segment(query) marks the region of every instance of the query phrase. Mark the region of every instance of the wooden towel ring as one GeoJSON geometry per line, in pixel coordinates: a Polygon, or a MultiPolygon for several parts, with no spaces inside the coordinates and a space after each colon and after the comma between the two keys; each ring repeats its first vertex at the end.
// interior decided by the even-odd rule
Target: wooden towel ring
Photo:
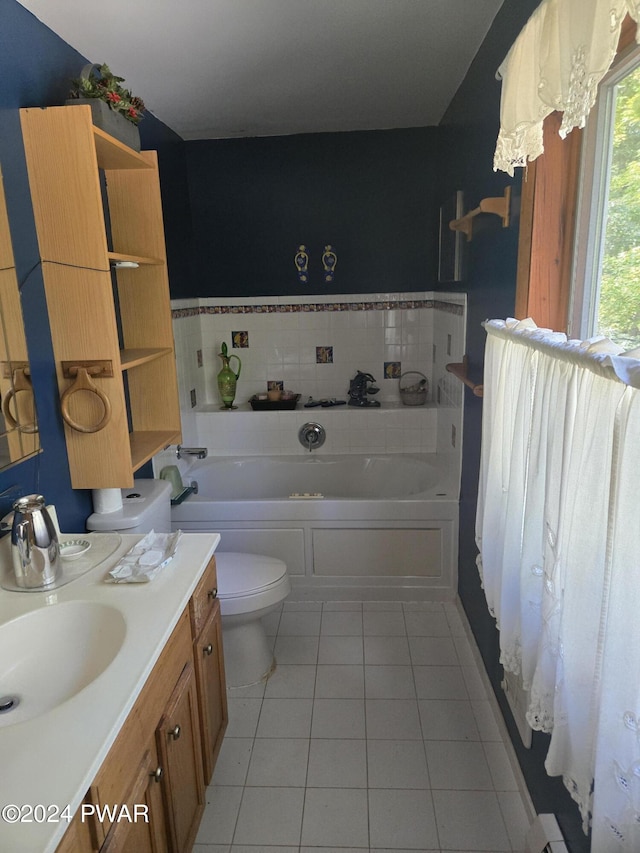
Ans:
{"type": "Polygon", "coordinates": [[[103,429],[108,423],[111,417],[111,404],[108,397],[93,383],[90,377],[90,373],[96,375],[102,372],[101,368],[89,368],[78,366],[69,369],[70,374],[76,376],[75,382],[64,390],[60,400],[63,420],[73,429],[82,433],[94,433],[103,429]],[[101,401],[104,408],[104,415],[100,421],[92,425],[83,425],[73,419],[69,410],[69,399],[74,393],[85,390],[94,393],[101,401]]]}
{"type": "Polygon", "coordinates": [[[28,392],[33,398],[33,387],[30,378],[30,372],[28,368],[15,368],[12,379],[12,386],[6,394],[2,402],[2,412],[9,429],[18,429],[21,433],[33,434],[38,432],[38,426],[34,419],[33,423],[22,425],[14,418],[10,410],[10,404],[12,399],[16,396],[19,391],[28,392]]]}

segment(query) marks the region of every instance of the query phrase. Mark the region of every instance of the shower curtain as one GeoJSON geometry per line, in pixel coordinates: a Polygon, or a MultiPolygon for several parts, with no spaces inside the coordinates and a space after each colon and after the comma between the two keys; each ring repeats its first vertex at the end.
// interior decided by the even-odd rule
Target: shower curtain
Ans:
{"type": "Polygon", "coordinates": [[[585,833],[591,825],[593,851],[640,851],[640,489],[640,351],[626,353],[606,339],[571,341],[563,334],[537,328],[532,321],[494,320],[485,322],[486,338],[481,464],[476,527],[478,565],[488,605],[500,631],[501,661],[505,669],[519,675],[532,700],[526,717],[533,728],[552,735],[545,765],[549,775],[560,775],[581,811],[585,833]]]}

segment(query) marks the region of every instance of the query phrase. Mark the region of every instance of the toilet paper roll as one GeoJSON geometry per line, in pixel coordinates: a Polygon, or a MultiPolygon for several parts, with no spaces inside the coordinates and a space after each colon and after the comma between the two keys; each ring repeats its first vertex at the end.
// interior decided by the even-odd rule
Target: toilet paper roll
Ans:
{"type": "Polygon", "coordinates": [[[92,496],[94,512],[99,514],[110,513],[122,509],[123,505],[121,489],[117,488],[105,488],[103,489],[96,489],[92,490],[92,496]]]}
{"type": "Polygon", "coordinates": [[[169,482],[171,486],[171,498],[173,499],[182,492],[184,488],[181,476],[178,468],[176,465],[164,466],[160,473],[160,479],[163,479],[169,482]]]}

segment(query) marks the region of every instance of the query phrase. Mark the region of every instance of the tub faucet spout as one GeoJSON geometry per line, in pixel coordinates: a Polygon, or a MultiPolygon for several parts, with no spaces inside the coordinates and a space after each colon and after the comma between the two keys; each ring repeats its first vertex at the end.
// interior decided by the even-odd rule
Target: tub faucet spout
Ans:
{"type": "Polygon", "coordinates": [[[176,449],[176,455],[178,459],[182,459],[185,456],[194,456],[198,459],[203,459],[207,457],[208,453],[208,449],[204,447],[185,447],[179,444],[176,449]]]}

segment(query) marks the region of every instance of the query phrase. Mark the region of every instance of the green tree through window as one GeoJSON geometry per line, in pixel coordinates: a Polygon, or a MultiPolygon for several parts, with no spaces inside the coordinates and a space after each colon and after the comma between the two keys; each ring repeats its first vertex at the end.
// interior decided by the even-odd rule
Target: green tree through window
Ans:
{"type": "Polygon", "coordinates": [[[640,346],[640,67],[636,67],[615,86],[615,115],[613,125],[608,199],[597,325],[599,334],[605,335],[628,350],[640,346]]]}

